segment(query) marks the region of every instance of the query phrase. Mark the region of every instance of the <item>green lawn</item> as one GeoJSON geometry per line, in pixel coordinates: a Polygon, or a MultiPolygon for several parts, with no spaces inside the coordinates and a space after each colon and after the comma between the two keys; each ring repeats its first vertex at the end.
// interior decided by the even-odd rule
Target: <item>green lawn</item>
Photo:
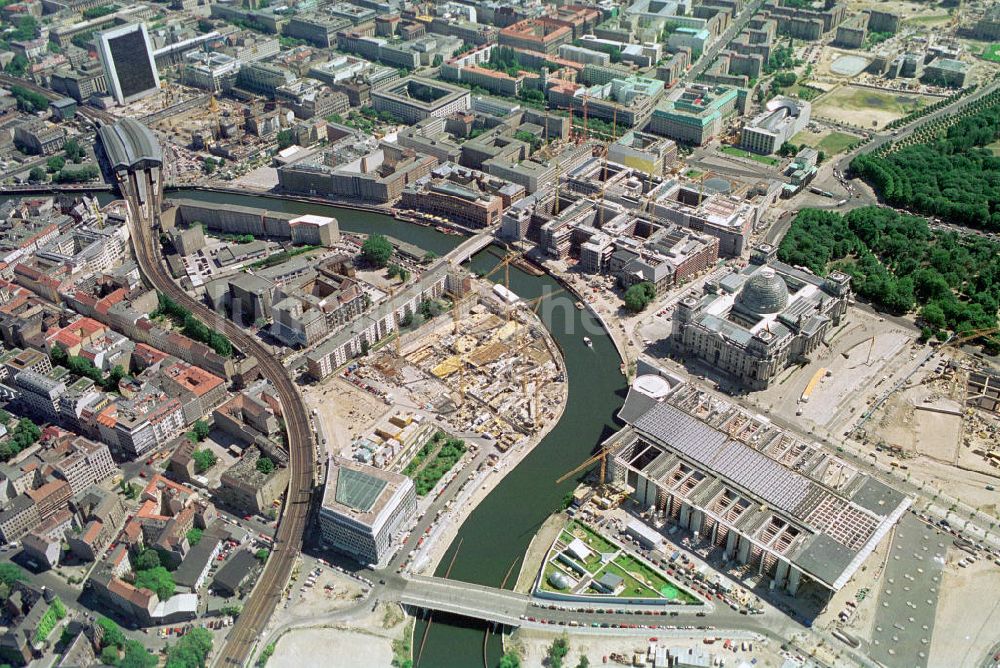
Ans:
{"type": "Polygon", "coordinates": [[[685,176],[690,179],[696,179],[700,178],[703,174],[703,172],[699,170],[695,169],[690,169],[685,172],[685,176]]]}
{"type": "Polygon", "coordinates": [[[613,544],[585,526],[576,522],[573,522],[568,525],[567,529],[574,537],[578,537],[592,549],[600,553],[617,552],[618,548],[613,544]]]}
{"type": "Polygon", "coordinates": [[[1000,156],[1000,141],[998,141],[987,145],[986,148],[992,151],[995,156],[1000,156]]]}
{"type": "Polygon", "coordinates": [[[625,587],[618,595],[620,597],[631,597],[652,598],[659,597],[659,593],[639,581],[616,563],[612,562],[605,567],[604,572],[610,572],[623,578],[625,587]]]}
{"type": "Polygon", "coordinates": [[[679,601],[689,603],[698,601],[695,597],[656,571],[645,564],[627,555],[621,555],[617,560],[626,570],[637,575],[654,588],[665,598],[672,601],[679,601]]]}
{"type": "Polygon", "coordinates": [[[845,133],[835,131],[827,133],[815,133],[803,130],[792,138],[790,142],[798,146],[803,145],[808,146],[824,151],[827,157],[831,157],[851,148],[859,141],[858,137],[845,133]]]}
{"type": "Polygon", "coordinates": [[[719,150],[724,153],[737,157],[746,158],[771,166],[779,165],[781,160],[768,156],[761,155],[744,150],[734,146],[722,146],[719,150]]]}
{"type": "Polygon", "coordinates": [[[828,157],[835,155],[848,150],[856,144],[860,140],[855,136],[840,132],[835,131],[826,136],[819,142],[817,147],[825,152],[828,157]]]}
{"type": "Polygon", "coordinates": [[[1000,42],[991,44],[984,49],[982,56],[985,60],[992,62],[1000,63],[1000,42]]]}

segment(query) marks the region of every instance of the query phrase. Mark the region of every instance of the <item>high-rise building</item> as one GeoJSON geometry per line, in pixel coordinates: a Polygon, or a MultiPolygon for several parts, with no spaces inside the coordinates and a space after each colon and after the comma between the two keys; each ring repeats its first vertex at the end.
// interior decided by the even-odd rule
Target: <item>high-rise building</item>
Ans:
{"type": "Polygon", "coordinates": [[[122,26],[99,33],[97,37],[98,54],[103,66],[109,91],[119,104],[126,104],[156,92],[159,88],[160,82],[154,60],[152,47],[145,24],[140,23],[122,26]]]}

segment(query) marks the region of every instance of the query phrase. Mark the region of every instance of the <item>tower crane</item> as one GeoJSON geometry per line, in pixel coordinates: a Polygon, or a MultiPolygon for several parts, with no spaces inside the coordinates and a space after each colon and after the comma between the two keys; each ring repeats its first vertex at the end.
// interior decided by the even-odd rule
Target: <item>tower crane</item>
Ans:
{"type": "Polygon", "coordinates": [[[605,481],[606,471],[606,459],[609,453],[608,449],[602,445],[600,452],[592,456],[573,469],[563,475],[555,481],[555,484],[560,484],[574,475],[586,469],[598,461],[600,464],[600,471],[599,484],[603,485],[605,481]]]}

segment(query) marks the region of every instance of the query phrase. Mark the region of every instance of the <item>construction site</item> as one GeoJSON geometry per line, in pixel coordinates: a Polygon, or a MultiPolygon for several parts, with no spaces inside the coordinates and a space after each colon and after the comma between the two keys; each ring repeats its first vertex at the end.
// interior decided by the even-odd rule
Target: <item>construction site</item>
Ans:
{"type": "MultiPolygon", "coordinates": [[[[501,284],[491,287],[484,281],[473,283],[473,289],[450,305],[450,314],[433,318],[396,337],[365,360],[347,366],[341,374],[343,379],[379,397],[388,406],[410,410],[414,417],[399,419],[435,424],[451,434],[476,434],[492,441],[501,452],[535,434],[557,417],[566,392],[564,367],[558,351],[535,312],[546,297],[524,302],[501,284]]],[[[511,255],[495,271],[503,270],[513,260],[511,255]]]]}
{"type": "Polygon", "coordinates": [[[957,496],[986,512],[996,513],[996,487],[1000,485],[1000,416],[997,399],[1000,387],[997,373],[979,361],[951,348],[942,348],[875,412],[858,436],[874,447],[874,458],[889,458],[891,465],[904,471],[913,478],[945,487],[957,496]]]}

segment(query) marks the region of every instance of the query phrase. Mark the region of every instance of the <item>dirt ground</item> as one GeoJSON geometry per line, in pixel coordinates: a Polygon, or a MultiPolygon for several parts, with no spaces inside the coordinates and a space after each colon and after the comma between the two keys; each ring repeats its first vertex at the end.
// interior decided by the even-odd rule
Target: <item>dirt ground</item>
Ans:
{"type": "MultiPolygon", "coordinates": [[[[611,636],[607,635],[574,633],[569,639],[569,652],[562,664],[566,666],[576,666],[581,656],[587,656],[591,666],[605,665],[603,659],[613,653],[626,654],[631,662],[634,651],[646,653],[649,646],[648,631],[641,631],[634,637],[611,636]]],[[[756,659],[755,668],[769,668],[781,666],[784,660],[779,647],[767,641],[752,641],[753,651],[724,650],[720,641],[707,646],[701,639],[658,637],[657,644],[670,648],[672,653],[682,655],[690,650],[705,651],[725,660],[726,665],[737,666],[744,661],[748,663],[756,659]]],[[[558,636],[558,632],[535,630],[519,630],[505,642],[505,647],[519,649],[524,668],[541,668],[548,665],[545,661],[547,649],[558,636]]],[[[616,666],[622,665],[609,660],[607,665],[616,666]]]]}
{"type": "Polygon", "coordinates": [[[325,629],[306,629],[291,632],[285,635],[276,647],[276,651],[267,664],[276,668],[355,668],[359,666],[390,666],[393,657],[391,641],[356,631],[325,629]]]}
{"type": "Polygon", "coordinates": [[[930,105],[936,98],[899,92],[890,92],[854,86],[844,86],[824,96],[814,104],[813,111],[814,118],[831,120],[852,125],[859,125],[859,119],[863,118],[866,127],[876,120],[879,127],[884,127],[888,122],[904,116],[917,107],[918,101],[930,105]]]}
{"type": "Polygon", "coordinates": [[[916,334],[890,322],[880,322],[877,317],[857,309],[851,309],[843,325],[828,335],[828,345],[823,345],[810,355],[812,362],[801,368],[794,367],[782,372],[767,390],[752,395],[755,401],[785,418],[806,421],[833,433],[841,433],[846,424],[854,422],[864,409],[866,399],[888,388],[892,373],[906,367],[914,359],[910,345],[916,334]],[[800,402],[803,392],[812,379],[823,368],[830,374],[821,376],[807,403],[800,402]]]}
{"type": "Polygon", "coordinates": [[[350,444],[356,438],[368,432],[375,423],[390,412],[392,408],[371,394],[360,389],[345,380],[338,374],[315,386],[310,386],[303,389],[303,395],[310,408],[316,410],[324,434],[327,440],[327,452],[350,456],[350,444]]]}
{"type": "Polygon", "coordinates": [[[348,625],[342,622],[325,624],[320,617],[316,619],[316,628],[295,629],[284,634],[278,642],[268,665],[279,668],[354,668],[361,666],[376,668],[390,666],[393,658],[393,641],[401,639],[411,624],[405,618],[397,605],[385,604],[378,607],[364,618],[348,625]]]}
{"type": "Polygon", "coordinates": [[[1000,623],[1000,568],[991,562],[981,559],[967,568],[957,567],[956,562],[966,555],[961,551],[953,550],[944,572],[928,663],[929,667],[947,666],[951,668],[972,668],[980,665],[986,654],[997,641],[997,628],[1000,623]]]}

